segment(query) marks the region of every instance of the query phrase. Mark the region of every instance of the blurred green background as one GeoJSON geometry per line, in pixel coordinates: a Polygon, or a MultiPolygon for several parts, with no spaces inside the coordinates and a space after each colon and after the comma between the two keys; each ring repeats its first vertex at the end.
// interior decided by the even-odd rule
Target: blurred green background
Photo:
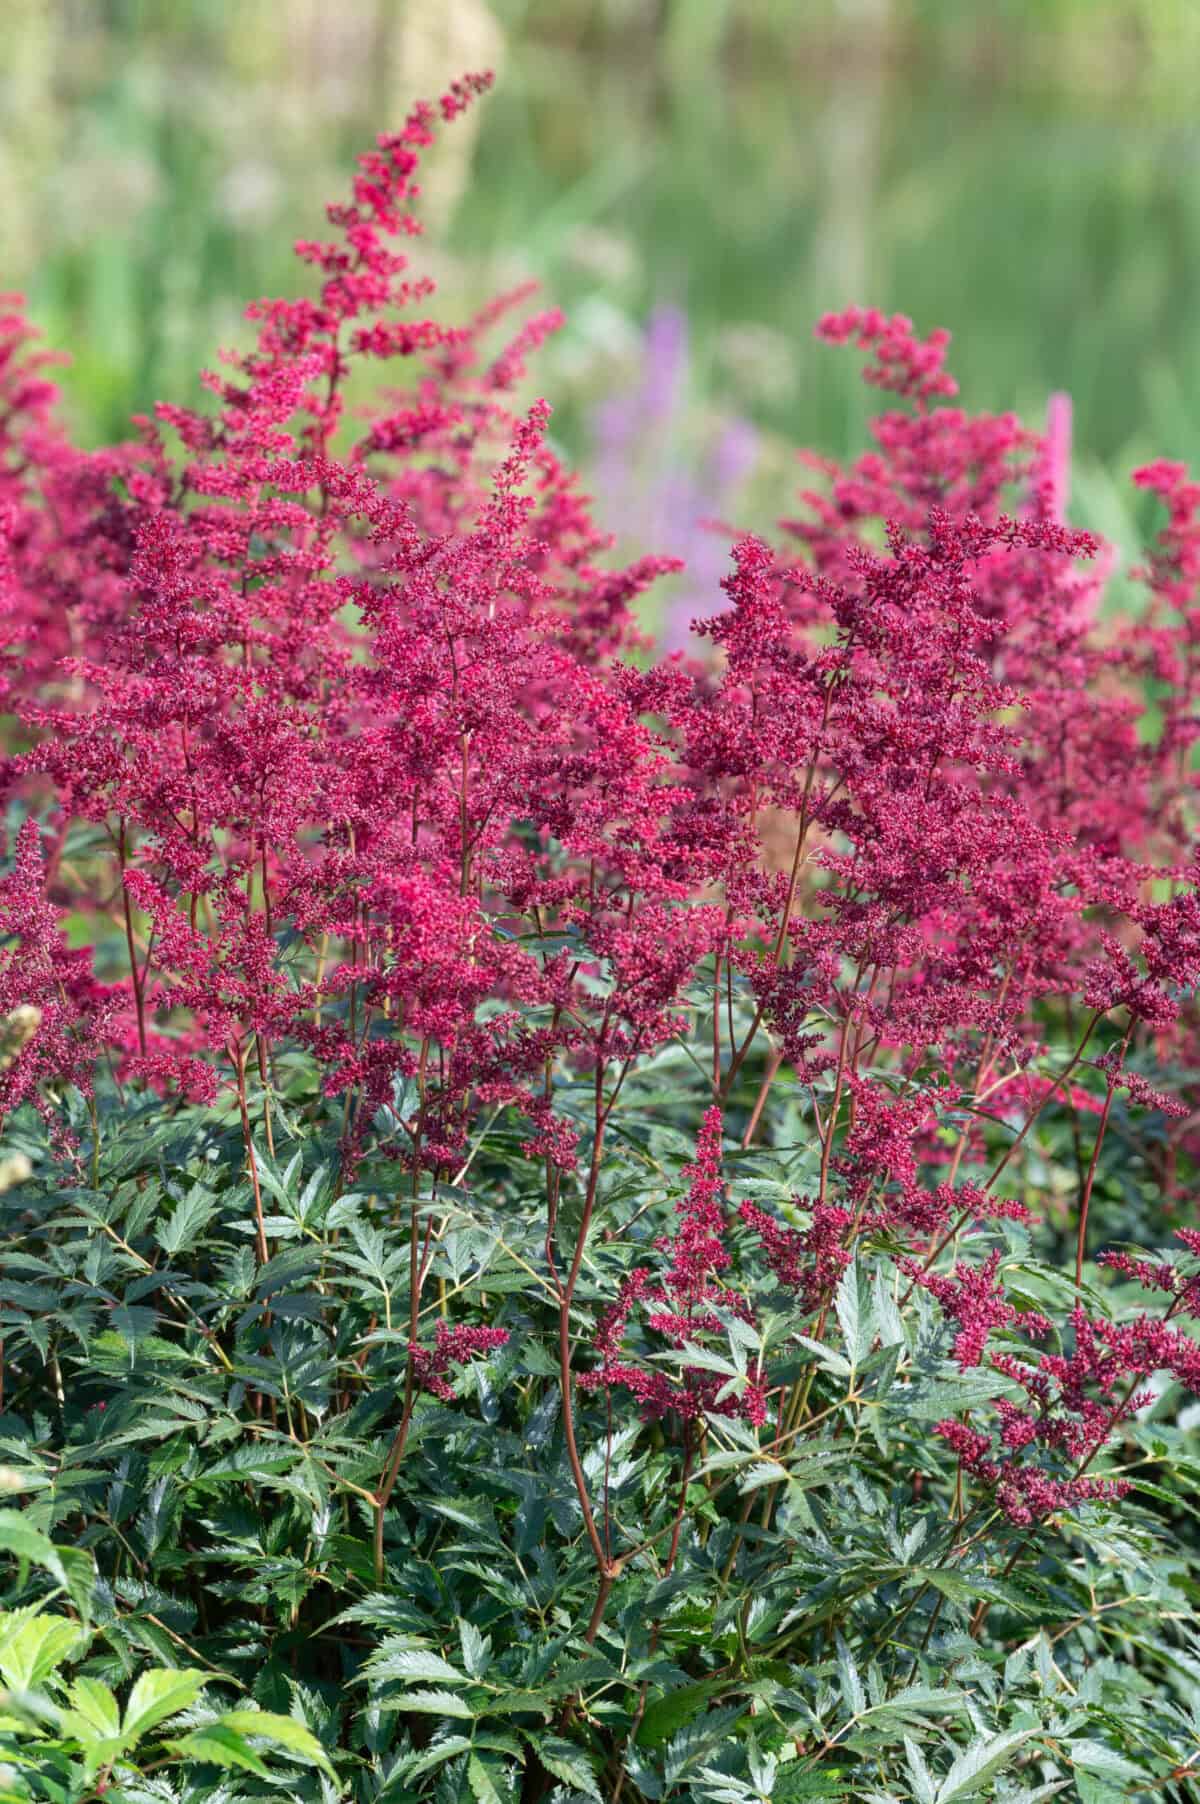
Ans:
{"type": "MultiPolygon", "coordinates": [[[[1123,477],[1140,456],[1200,454],[1200,135],[1195,98],[1200,62],[1200,0],[336,0],[3,0],[0,81],[0,287],[24,289],[49,338],[75,359],[65,383],[77,431],[95,443],[160,395],[188,399],[217,345],[238,340],[244,300],[299,287],[291,240],[320,228],[322,201],[343,191],[354,151],[465,67],[495,66],[497,92],[443,138],[429,178],[429,252],[450,316],[529,273],[568,311],[569,325],[540,358],[536,387],[556,402],[555,432],[587,469],[603,454],[605,400],[653,388],[655,348],[646,321],[678,308],[667,397],[649,395],[658,468],[687,474],[685,508],[706,489],[700,464],[734,422],[753,424],[753,449],[712,478],[718,503],[768,515],[787,503],[795,443],[841,452],[857,441],[865,411],[849,359],[813,346],[810,323],[821,310],[859,298],[950,327],[967,404],[1040,416],[1050,389],[1073,395],[1080,460],[1076,516],[1122,539],[1131,535],[1123,477]]],[[[632,538],[649,528],[632,495],[610,500],[610,523],[632,538]]],[[[608,416],[609,458],[622,428],[608,416]]]]}

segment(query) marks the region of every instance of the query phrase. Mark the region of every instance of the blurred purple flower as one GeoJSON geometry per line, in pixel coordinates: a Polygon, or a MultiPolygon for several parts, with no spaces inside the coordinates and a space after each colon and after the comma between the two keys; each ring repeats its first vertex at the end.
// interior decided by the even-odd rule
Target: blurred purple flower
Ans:
{"type": "Polygon", "coordinates": [[[598,491],[614,499],[610,523],[629,550],[658,552],[682,558],[688,567],[674,583],[658,636],[667,651],[687,645],[692,620],[712,616],[724,605],[719,583],[727,564],[732,529],[721,524],[758,457],[758,436],[747,421],[735,417],[726,424],[714,442],[697,433],[688,408],[688,328],[685,314],[674,306],[656,307],[647,323],[640,369],[634,384],[600,404],[592,415],[598,491]]]}

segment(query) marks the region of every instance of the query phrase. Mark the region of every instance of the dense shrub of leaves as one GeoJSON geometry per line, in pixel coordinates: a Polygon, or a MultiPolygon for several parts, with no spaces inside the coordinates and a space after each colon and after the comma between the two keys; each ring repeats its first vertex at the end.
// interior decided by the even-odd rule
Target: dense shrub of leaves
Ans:
{"type": "MultiPolygon", "coordinates": [[[[5,607],[10,861],[0,884],[0,1423],[11,1590],[0,1625],[2,1795],[66,1800],[499,1800],[1014,1799],[1188,1797],[1200,1760],[1195,1501],[1200,1239],[1194,1216],[1200,906],[1193,840],[1200,492],[1174,464],[1139,473],[1169,509],[1136,622],[1104,618],[1105,547],[1066,526],[1066,416],[1058,405],[1045,435],[954,407],[944,337],[856,308],[821,322],[895,399],[851,469],[808,458],[814,485],[776,543],[736,540],[725,600],[688,655],[655,663],[630,610],[667,561],[613,571],[579,488],[547,443],[548,408],[512,400],[551,313],[493,344],[506,304],[458,329],[422,316],[429,288],[403,257],[432,108],[367,155],[326,241],[299,244],[317,293],[255,304],[256,346],[210,377],[211,413],[163,405],[126,446],[84,455],[61,432],[43,359],[15,305],[0,333],[0,593],[5,607]],[[395,391],[364,380],[376,359],[410,372],[395,391]],[[136,1732],[150,1691],[173,1710],[136,1732]]],[[[468,80],[441,102],[448,120],[485,84],[468,80]]]]}

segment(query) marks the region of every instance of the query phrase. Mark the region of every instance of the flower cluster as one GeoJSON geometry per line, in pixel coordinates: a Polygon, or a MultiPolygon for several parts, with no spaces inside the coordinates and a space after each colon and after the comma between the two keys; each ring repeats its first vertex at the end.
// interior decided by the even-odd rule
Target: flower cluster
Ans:
{"type": "MultiPolygon", "coordinates": [[[[1021,1404],[1006,1396],[995,1401],[995,1425],[985,1432],[953,1419],[937,1423],[935,1431],[959,1457],[965,1469],[991,1491],[1010,1522],[1028,1524],[1087,1500],[1126,1495],[1129,1483],[1086,1476],[1088,1469],[1129,1418],[1154,1395],[1143,1387],[1154,1374],[1167,1375],[1192,1394],[1200,1393],[1200,1343],[1185,1330],[1169,1325],[1179,1311],[1196,1316],[1198,1303],[1194,1277],[1178,1283],[1175,1269],[1114,1254],[1106,1261],[1151,1290],[1166,1290],[1174,1299],[1162,1318],[1141,1313],[1118,1323],[1076,1307],[1070,1317],[1071,1351],[1064,1353],[1043,1352],[1033,1364],[1022,1354],[994,1351],[990,1365],[1025,1396],[1021,1404]]],[[[1051,1323],[1027,1313],[1019,1319],[1023,1330],[1037,1338],[1050,1334],[1051,1323]]]]}
{"type": "Polygon", "coordinates": [[[446,1375],[452,1366],[464,1364],[471,1359],[489,1353],[506,1344],[509,1337],[505,1329],[464,1324],[450,1325],[442,1319],[436,1324],[434,1346],[430,1349],[414,1344],[410,1348],[416,1384],[444,1401],[453,1401],[454,1393],[446,1375]]]}
{"type": "Polygon", "coordinates": [[[660,1237],[655,1246],[669,1263],[659,1280],[648,1267],[636,1267],[623,1281],[616,1303],[605,1312],[595,1341],[602,1363],[581,1378],[584,1389],[622,1387],[633,1393],[646,1419],[654,1420],[672,1412],[691,1423],[710,1413],[722,1416],[740,1415],[753,1424],[762,1424],[766,1415],[765,1391],[757,1376],[732,1383],[718,1372],[684,1361],[679,1379],[622,1356],[631,1314],[639,1303],[646,1312],[646,1326],[676,1349],[701,1346],[722,1335],[722,1312],[745,1321],[753,1318],[744,1296],[720,1282],[716,1276],[730,1266],[731,1256],[726,1246],[721,1167],[722,1112],[715,1106],[707,1111],[701,1126],[694,1163],[683,1168],[691,1185],[677,1205],[678,1223],[674,1235],[660,1237]]]}
{"type": "Polygon", "coordinates": [[[0,880],[0,991],[0,1116],[28,1101],[54,1123],[56,1103],[69,1088],[91,1096],[98,1059],[117,1027],[120,993],[95,981],[89,950],[69,950],[58,913],[45,898],[45,877],[37,824],[28,819],[18,833],[12,870],[0,880]]]}

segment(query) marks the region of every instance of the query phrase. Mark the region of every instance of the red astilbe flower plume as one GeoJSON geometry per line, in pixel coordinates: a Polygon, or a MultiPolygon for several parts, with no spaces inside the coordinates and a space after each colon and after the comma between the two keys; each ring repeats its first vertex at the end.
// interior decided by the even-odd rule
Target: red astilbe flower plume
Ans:
{"type": "Polygon", "coordinates": [[[115,1031],[124,1000],[120,991],[97,982],[92,973],[90,950],[68,950],[62,919],[45,897],[45,875],[37,823],[27,819],[16,837],[11,870],[0,879],[0,1117],[29,1102],[55,1124],[57,1103],[63,1087],[71,1087],[87,1098],[92,1093],[97,1065],[106,1042],[115,1031]]]}
{"type": "Polygon", "coordinates": [[[1129,1493],[1128,1482],[1088,1476],[1058,1476],[1036,1462],[1023,1462],[999,1455],[991,1436],[955,1419],[935,1423],[934,1431],[959,1458],[963,1470],[994,1494],[996,1503],[1010,1523],[1025,1528],[1088,1502],[1118,1500],[1129,1493]]]}
{"type": "Polygon", "coordinates": [[[39,346],[39,336],[26,317],[22,296],[0,293],[0,617],[4,622],[4,648],[0,663],[0,695],[44,680],[56,660],[73,647],[67,621],[54,604],[61,568],[70,566],[73,513],[68,506],[57,516],[45,504],[46,495],[80,459],[69,444],[57,418],[59,392],[48,371],[65,360],[39,346]]]}
{"type": "Polygon", "coordinates": [[[450,1368],[495,1350],[507,1344],[510,1335],[504,1329],[466,1324],[451,1325],[442,1319],[436,1324],[434,1346],[430,1349],[412,1343],[410,1350],[413,1359],[415,1379],[419,1387],[447,1402],[454,1401],[454,1392],[447,1376],[450,1368]]]}
{"type": "Polygon", "coordinates": [[[659,1278],[648,1268],[638,1267],[624,1279],[617,1300],[603,1315],[594,1344],[602,1363],[578,1381],[584,1389],[622,1388],[634,1395],[646,1420],[654,1420],[672,1411],[691,1422],[707,1412],[743,1418],[755,1425],[765,1421],[766,1391],[757,1376],[733,1387],[719,1374],[685,1362],[680,1380],[623,1356],[630,1318],[636,1305],[646,1308],[646,1326],[676,1347],[699,1344],[721,1333],[720,1310],[750,1322],[753,1318],[745,1297],[716,1279],[731,1263],[725,1242],[721,1164],[722,1114],[715,1106],[704,1117],[693,1164],[684,1168],[690,1189],[676,1206],[679,1221],[674,1235],[662,1237],[654,1243],[670,1264],[659,1278]]]}
{"type": "Polygon", "coordinates": [[[852,306],[839,313],[824,314],[816,329],[818,336],[831,343],[844,343],[852,339],[858,347],[872,353],[864,372],[866,382],[923,404],[938,396],[952,397],[958,393],[958,384],[944,366],[950,335],[943,329],[934,330],[924,341],[916,335],[911,320],[899,314],[888,317],[876,309],[852,306]]]}
{"type": "MultiPolygon", "coordinates": [[[[1186,1328],[1172,1325],[1172,1317],[1200,1315],[1198,1278],[1169,1261],[1156,1263],[1122,1254],[1108,1254],[1105,1262],[1153,1293],[1166,1293],[1172,1300],[1162,1317],[1141,1313],[1117,1322],[1076,1307],[1069,1318],[1070,1349],[1063,1353],[1042,1352],[1034,1361],[1023,1353],[992,1350],[988,1363],[1026,1395],[1024,1406],[1002,1396],[989,1406],[993,1421],[982,1430],[958,1421],[937,1423],[935,1431],[959,1456],[965,1469],[990,1491],[1010,1521],[1026,1526],[1090,1500],[1118,1499],[1129,1491],[1128,1481],[1087,1476],[1088,1467],[1118,1438],[1123,1426],[1154,1394],[1143,1386],[1155,1374],[1165,1374],[1191,1393],[1200,1395],[1200,1344],[1186,1328]]],[[[1052,1325],[1039,1315],[1008,1316],[1034,1338],[1045,1339],[1052,1325]]],[[[1200,1250],[1200,1233],[1183,1229],[1178,1235],[1191,1255],[1200,1250]]],[[[945,1304],[946,1289],[929,1283],[928,1275],[923,1280],[945,1304]]],[[[963,1320],[957,1297],[950,1297],[950,1310],[963,1320]]]]}
{"type": "MultiPolygon", "coordinates": [[[[989,1336],[994,1329],[1008,1326],[1016,1319],[1017,1311],[1006,1299],[1003,1286],[997,1279],[1001,1255],[994,1250],[980,1266],[959,1264],[949,1276],[930,1271],[911,1260],[902,1260],[899,1267],[921,1287],[935,1297],[946,1316],[956,1324],[952,1355],[963,1370],[981,1364],[989,1336]]],[[[1034,1332],[1027,1315],[1023,1323],[1026,1332],[1034,1332]]],[[[1048,1333],[1050,1324],[1038,1322],[1048,1333]]]]}
{"type": "MultiPolygon", "coordinates": [[[[656,785],[663,759],[608,673],[612,652],[635,641],[628,606],[667,561],[606,573],[594,561],[606,542],[545,438],[545,404],[518,416],[504,399],[556,316],[540,316],[490,359],[481,345],[504,311],[494,307],[462,329],[410,316],[433,292],[396,246],[416,235],[417,170],[439,110],[424,106],[362,159],[350,202],[328,209],[333,237],[297,247],[322,278],[317,297],[254,304],[257,346],[208,380],[217,414],[163,406],[108,471],[123,487],[102,500],[98,473],[72,463],[81,539],[97,547],[104,589],[74,569],[58,597],[73,654],[23,709],[42,742],[21,767],[27,779],[52,782],[65,815],[95,821],[111,835],[130,942],[150,937],[132,972],[142,1062],[162,1022],[178,1035],[188,1014],[221,1060],[229,1046],[296,1036],[326,1061],[326,1088],[349,1091],[348,1156],[401,1079],[423,1066],[422,1147],[403,1154],[437,1170],[458,1156],[481,1096],[533,1103],[526,1079],[561,1051],[604,1063],[648,1051],[678,1025],[673,1009],[706,943],[700,917],[673,923],[651,905],[679,900],[687,887],[665,880],[656,785]],[[359,358],[423,365],[412,405],[386,408],[339,457],[345,379],[359,358]],[[539,930],[550,910],[559,926],[588,933],[611,975],[609,1004],[513,944],[513,926],[539,930]],[[488,999],[556,1009],[557,1032],[531,1036],[513,1013],[481,1026],[476,1013],[488,999]],[[282,934],[300,932],[320,970],[298,986],[278,955],[282,934]],[[424,945],[420,973],[396,873],[423,889],[424,945]],[[439,926],[450,956],[430,957],[439,926]]],[[[471,76],[441,101],[448,120],[488,84],[471,76]]]]}
{"type": "MultiPolygon", "coordinates": [[[[841,1205],[813,1203],[810,1224],[806,1229],[783,1227],[756,1205],[744,1200],[739,1207],[740,1219],[756,1234],[771,1272],[782,1287],[795,1294],[801,1312],[807,1316],[823,1306],[833,1294],[842,1275],[854,1256],[847,1243],[855,1228],[854,1212],[841,1205]]],[[[796,1206],[803,1207],[804,1199],[796,1198],[796,1206]]]]}

